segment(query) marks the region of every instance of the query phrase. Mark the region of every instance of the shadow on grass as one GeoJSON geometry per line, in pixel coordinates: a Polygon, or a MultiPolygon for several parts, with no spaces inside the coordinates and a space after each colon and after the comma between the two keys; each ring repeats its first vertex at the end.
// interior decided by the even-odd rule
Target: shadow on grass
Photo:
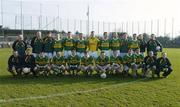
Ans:
{"type": "Polygon", "coordinates": [[[27,84],[51,84],[58,85],[63,84],[63,85],[67,84],[84,83],[88,85],[89,84],[96,84],[101,83],[109,85],[110,84],[117,84],[121,83],[137,81],[138,82],[147,82],[154,81],[162,79],[163,78],[140,78],[140,77],[135,79],[131,77],[127,77],[123,78],[122,76],[116,75],[107,75],[109,76],[105,79],[100,78],[99,75],[94,75],[90,77],[85,76],[81,75],[77,76],[71,76],[67,75],[63,76],[58,76],[52,75],[48,77],[41,76],[39,77],[28,76],[22,77],[13,77],[10,75],[1,75],[0,78],[0,84],[3,85],[14,84],[12,85],[27,84]]]}

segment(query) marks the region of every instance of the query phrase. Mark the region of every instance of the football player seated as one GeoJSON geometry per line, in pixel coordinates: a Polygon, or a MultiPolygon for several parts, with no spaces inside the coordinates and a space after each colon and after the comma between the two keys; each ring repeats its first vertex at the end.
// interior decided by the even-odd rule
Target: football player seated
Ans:
{"type": "Polygon", "coordinates": [[[35,58],[35,62],[36,66],[34,69],[36,73],[37,72],[38,75],[43,73],[44,75],[48,76],[50,73],[50,69],[49,60],[48,56],[47,56],[42,52],[35,58]]]}
{"type": "Polygon", "coordinates": [[[74,49],[73,48],[72,53],[67,59],[67,72],[71,75],[77,75],[80,70],[80,56],[79,58],[76,54],[76,50],[74,49]]]}
{"type": "Polygon", "coordinates": [[[26,50],[26,54],[24,60],[24,65],[22,70],[23,72],[21,73],[28,75],[26,74],[33,73],[34,76],[38,75],[37,74],[34,70],[35,64],[35,60],[34,56],[33,56],[30,48],[29,48],[27,49],[26,50]]]}
{"type": "Polygon", "coordinates": [[[129,49],[127,54],[123,57],[123,65],[124,63],[123,74],[124,76],[128,76],[129,74],[129,70],[133,67],[135,63],[133,54],[131,53],[133,53],[132,49],[129,49]]]}
{"type": "Polygon", "coordinates": [[[83,57],[81,59],[81,71],[86,75],[92,75],[93,70],[94,72],[93,58],[93,57],[89,55],[87,51],[85,51],[83,57]]]}
{"type": "Polygon", "coordinates": [[[115,50],[114,49],[113,54],[110,58],[111,69],[111,73],[115,73],[118,74],[122,73],[122,59],[119,55],[118,57],[118,52],[119,51],[115,50]]]}
{"type": "Polygon", "coordinates": [[[140,49],[136,49],[134,54],[133,54],[135,62],[135,63],[132,68],[133,76],[134,77],[136,78],[138,75],[138,71],[137,73],[138,69],[139,69],[143,67],[143,63],[144,57],[140,52],[140,49]]]}
{"type": "Polygon", "coordinates": [[[144,60],[143,74],[143,77],[145,77],[149,74],[150,70],[152,72],[152,76],[153,78],[156,70],[156,60],[157,60],[155,55],[154,55],[153,51],[151,51],[147,54],[149,55],[145,57],[144,60]]]}
{"type": "Polygon", "coordinates": [[[22,60],[20,56],[19,56],[17,51],[13,51],[13,55],[10,56],[8,60],[8,70],[13,76],[20,75],[21,75],[22,69],[22,60]]]}
{"type": "Polygon", "coordinates": [[[167,53],[163,52],[162,51],[162,56],[161,57],[157,59],[157,63],[155,64],[157,64],[157,68],[156,73],[159,78],[160,76],[160,72],[163,72],[163,76],[166,77],[173,71],[171,65],[171,63],[167,57],[167,53]]]}
{"type": "Polygon", "coordinates": [[[65,73],[66,67],[66,62],[64,56],[62,56],[62,52],[58,52],[57,51],[56,56],[53,57],[52,62],[52,69],[56,75],[61,75],[65,73]]]}
{"type": "Polygon", "coordinates": [[[96,59],[95,64],[96,62],[96,70],[98,74],[107,73],[109,73],[110,69],[110,64],[109,57],[106,56],[104,51],[101,51],[100,56],[96,59]]]}

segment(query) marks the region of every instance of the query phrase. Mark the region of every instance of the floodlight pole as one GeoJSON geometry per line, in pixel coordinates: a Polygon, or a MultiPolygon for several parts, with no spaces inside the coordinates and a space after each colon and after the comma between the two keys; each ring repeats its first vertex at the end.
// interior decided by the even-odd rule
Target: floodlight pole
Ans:
{"type": "Polygon", "coordinates": [[[22,0],[20,2],[20,7],[21,19],[21,33],[23,36],[23,14],[22,10],[23,12],[22,5],[22,0]]]}
{"type": "Polygon", "coordinates": [[[87,18],[87,34],[89,37],[89,5],[88,5],[87,18]]]}

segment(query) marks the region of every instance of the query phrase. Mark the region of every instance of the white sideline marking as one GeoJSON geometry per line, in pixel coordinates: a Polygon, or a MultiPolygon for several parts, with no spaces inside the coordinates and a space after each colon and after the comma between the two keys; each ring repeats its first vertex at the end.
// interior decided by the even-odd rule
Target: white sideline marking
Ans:
{"type": "Polygon", "coordinates": [[[55,97],[66,96],[66,95],[79,94],[87,93],[94,92],[101,90],[113,88],[117,88],[116,87],[130,84],[140,81],[144,80],[145,79],[140,79],[138,80],[132,81],[124,83],[121,83],[105,87],[98,88],[90,90],[80,91],[71,92],[63,93],[52,94],[41,96],[36,96],[28,97],[16,98],[4,99],[0,99],[0,103],[7,103],[12,102],[23,101],[28,100],[43,99],[55,97]]]}

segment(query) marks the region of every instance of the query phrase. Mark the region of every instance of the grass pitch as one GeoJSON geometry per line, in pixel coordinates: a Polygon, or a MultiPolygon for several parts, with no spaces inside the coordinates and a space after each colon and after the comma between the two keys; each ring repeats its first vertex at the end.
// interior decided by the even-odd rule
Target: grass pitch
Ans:
{"type": "Polygon", "coordinates": [[[127,78],[123,78],[116,76],[110,76],[106,79],[102,79],[97,76],[89,77],[79,76],[73,77],[67,76],[59,77],[55,76],[45,77],[39,77],[37,78],[29,76],[27,77],[21,77],[13,78],[7,70],[6,71],[7,65],[7,60],[11,53],[11,49],[0,49],[0,107],[16,107],[14,106],[22,107],[26,106],[31,107],[49,107],[53,106],[76,107],[100,107],[98,106],[116,107],[120,106],[121,107],[180,107],[180,49],[165,49],[172,63],[174,72],[173,70],[172,74],[167,78],[162,78],[158,79],[158,78],[153,79],[151,78],[143,79],[139,78],[137,79],[127,78]]]}

